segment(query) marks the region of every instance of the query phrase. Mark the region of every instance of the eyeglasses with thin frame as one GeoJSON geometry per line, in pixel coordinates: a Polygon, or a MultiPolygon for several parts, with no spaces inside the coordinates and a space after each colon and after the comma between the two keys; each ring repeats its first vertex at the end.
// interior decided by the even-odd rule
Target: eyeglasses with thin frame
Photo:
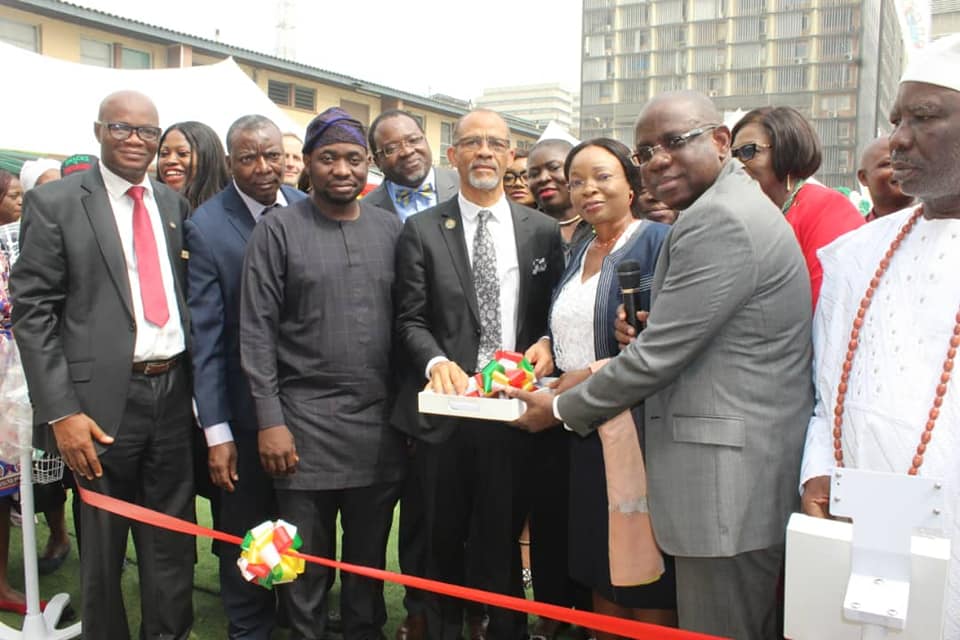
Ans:
{"type": "Polygon", "coordinates": [[[384,157],[390,157],[395,155],[400,152],[403,148],[414,149],[422,144],[426,138],[421,134],[413,134],[402,140],[394,143],[386,144],[376,153],[384,157]]]}
{"type": "Polygon", "coordinates": [[[118,122],[105,122],[97,121],[96,124],[106,127],[112,138],[118,141],[124,141],[130,138],[135,132],[143,142],[153,142],[158,140],[162,132],[159,127],[149,126],[133,126],[126,123],[118,122]]]}
{"type": "Polygon", "coordinates": [[[503,177],[504,186],[510,187],[519,182],[524,184],[528,184],[528,176],[526,171],[518,173],[511,171],[506,171],[503,177]]]}
{"type": "Polygon", "coordinates": [[[632,157],[639,166],[652,160],[657,153],[662,151],[670,155],[686,146],[689,141],[722,125],[710,124],[698,127],[684,133],[667,137],[662,143],[655,145],[646,145],[638,147],[632,157]]]}
{"type": "Polygon", "coordinates": [[[453,146],[469,151],[476,151],[480,149],[485,142],[492,151],[499,153],[504,153],[510,149],[510,140],[492,136],[467,136],[453,143],[453,146]]]}
{"type": "Polygon", "coordinates": [[[735,148],[731,149],[731,155],[744,163],[751,161],[756,156],[759,151],[772,148],[772,145],[753,142],[747,143],[735,148]]]}

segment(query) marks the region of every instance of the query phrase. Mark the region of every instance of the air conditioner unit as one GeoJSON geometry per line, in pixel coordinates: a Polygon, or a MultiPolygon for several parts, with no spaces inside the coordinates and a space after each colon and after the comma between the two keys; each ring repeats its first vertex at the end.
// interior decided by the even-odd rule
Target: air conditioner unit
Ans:
{"type": "Polygon", "coordinates": [[[794,63],[797,64],[805,64],[807,63],[807,59],[803,57],[798,57],[794,59],[794,63]]]}
{"type": "Polygon", "coordinates": [[[837,118],[839,115],[837,111],[829,111],[828,114],[829,117],[833,118],[837,118]]]}
{"type": "Polygon", "coordinates": [[[710,90],[708,93],[709,97],[716,97],[719,95],[719,91],[715,90],[710,90]]]}
{"type": "Polygon", "coordinates": [[[848,53],[844,55],[844,59],[848,61],[853,61],[854,57],[852,53],[848,53]]]}

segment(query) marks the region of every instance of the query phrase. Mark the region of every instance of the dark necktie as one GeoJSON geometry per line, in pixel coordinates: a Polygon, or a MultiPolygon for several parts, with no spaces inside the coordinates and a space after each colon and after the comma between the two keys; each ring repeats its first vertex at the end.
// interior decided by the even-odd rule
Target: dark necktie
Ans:
{"type": "Polygon", "coordinates": [[[481,210],[478,215],[478,223],[473,244],[473,276],[480,318],[481,332],[478,351],[477,368],[482,368],[494,355],[495,351],[501,348],[501,339],[500,290],[497,271],[496,250],[488,225],[492,213],[488,210],[481,210]]]}
{"type": "Polygon", "coordinates": [[[156,240],[148,211],[143,200],[145,188],[141,186],[133,186],[128,189],[127,193],[134,202],[133,215],[133,244],[144,316],[147,321],[159,327],[163,327],[169,319],[169,312],[162,280],[156,240]]]}

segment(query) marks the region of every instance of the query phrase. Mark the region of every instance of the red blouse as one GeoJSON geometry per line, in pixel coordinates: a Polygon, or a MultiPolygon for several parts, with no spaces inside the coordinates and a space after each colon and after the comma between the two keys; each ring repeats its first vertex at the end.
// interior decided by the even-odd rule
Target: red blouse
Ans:
{"type": "Polygon", "coordinates": [[[801,187],[786,215],[786,219],[792,227],[798,240],[810,274],[813,306],[815,310],[822,281],[822,268],[816,252],[840,236],[863,225],[864,219],[851,202],[840,192],[818,184],[808,182],[801,187]]]}

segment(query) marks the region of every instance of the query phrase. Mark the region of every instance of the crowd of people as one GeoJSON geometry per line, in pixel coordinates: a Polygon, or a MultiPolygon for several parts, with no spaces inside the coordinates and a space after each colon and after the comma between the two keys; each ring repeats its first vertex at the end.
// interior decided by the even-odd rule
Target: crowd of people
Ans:
{"type": "MultiPolygon", "coordinates": [[[[739,639],[778,638],[786,521],[794,510],[829,518],[829,468],[838,464],[944,478],[954,543],[945,638],[960,639],[959,395],[947,392],[960,335],[960,281],[953,276],[960,223],[960,36],[939,41],[905,71],[891,118],[893,132],[866,147],[858,176],[874,203],[866,221],[843,195],[816,182],[822,148],[811,124],[790,106],[750,111],[731,131],[709,97],[687,91],[659,94],[638,113],[632,149],[615,139],[545,140],[518,154],[501,115],[479,108],[457,120],[445,167],[438,166],[417,118],[401,109],[384,111],[368,127],[335,106],[314,117],[301,140],[259,114],[240,117],[222,140],[203,122],[180,122],[165,128],[149,96],[125,90],[104,97],[94,125],[101,156],[54,165],[27,165],[21,179],[0,171],[0,224],[20,222],[15,260],[4,246],[3,285],[8,271],[13,325],[44,451],[60,451],[78,486],[193,521],[197,491],[211,498],[215,528],[240,536],[263,520],[281,518],[296,525],[307,553],[383,569],[394,511],[399,502],[399,563],[403,573],[523,597],[520,539],[529,540],[533,595],[546,603],[739,639]],[[520,351],[548,384],[540,391],[509,390],[528,405],[515,423],[420,414],[418,392],[458,394],[498,350],[520,351]],[[636,274],[637,318],[626,318],[617,270],[629,267],[636,274]],[[371,160],[385,178],[362,199],[371,160]]],[[[192,625],[194,538],[111,515],[76,499],[85,638],[130,638],[120,585],[128,534],[133,533],[141,598],[141,638],[188,638],[192,625]]],[[[231,638],[268,638],[282,625],[294,639],[322,638],[334,624],[347,640],[381,639],[387,618],[382,582],[341,572],[339,617],[328,609],[333,570],[312,563],[296,581],[270,591],[242,579],[235,548],[220,546],[220,592],[231,638]]],[[[542,618],[532,625],[519,613],[407,588],[397,640],[553,640],[561,633],[604,640],[611,635],[542,618]]],[[[62,561],[68,550],[61,499],[44,556],[62,561]]],[[[0,562],[0,599],[17,597],[0,562]]]]}

